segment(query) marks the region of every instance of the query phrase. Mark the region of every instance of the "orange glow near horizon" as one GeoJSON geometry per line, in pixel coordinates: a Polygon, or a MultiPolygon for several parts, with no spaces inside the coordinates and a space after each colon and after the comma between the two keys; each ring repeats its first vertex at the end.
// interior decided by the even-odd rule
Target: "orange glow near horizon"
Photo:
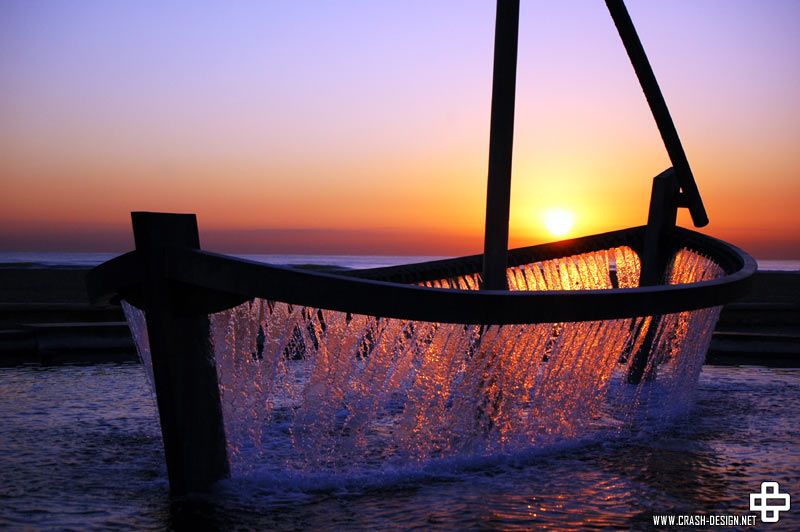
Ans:
{"type": "MultiPolygon", "coordinates": [[[[481,252],[483,242],[494,19],[492,3],[469,5],[445,2],[403,4],[363,3],[363,9],[247,3],[228,11],[167,6],[154,18],[150,4],[50,6],[0,4],[0,90],[0,250],[125,250],[130,246],[129,211],[197,212],[202,237],[219,251],[360,253],[452,255],[481,252]]],[[[800,258],[800,100],[800,38],[788,20],[798,20],[800,5],[729,2],[699,10],[690,1],[663,5],[631,0],[628,6],[652,62],[691,163],[712,223],[704,231],[737,244],[760,258],[800,258]],[[685,28],[677,47],[671,27],[685,28]]],[[[532,245],[554,239],[534,214],[559,205],[576,217],[569,237],[645,224],[652,177],[671,165],[616,31],[602,5],[582,4],[580,9],[559,3],[550,6],[524,5],[521,15],[509,245],[532,245]]]]}

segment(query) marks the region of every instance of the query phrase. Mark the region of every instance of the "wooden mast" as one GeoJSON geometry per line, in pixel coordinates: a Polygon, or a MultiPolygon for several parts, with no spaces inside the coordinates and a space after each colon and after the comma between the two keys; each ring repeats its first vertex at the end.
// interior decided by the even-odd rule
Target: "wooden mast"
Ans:
{"type": "Polygon", "coordinates": [[[504,290],[508,288],[506,277],[513,141],[519,14],[519,0],[498,0],[497,7],[495,35],[489,157],[483,266],[483,289],[504,290]]]}

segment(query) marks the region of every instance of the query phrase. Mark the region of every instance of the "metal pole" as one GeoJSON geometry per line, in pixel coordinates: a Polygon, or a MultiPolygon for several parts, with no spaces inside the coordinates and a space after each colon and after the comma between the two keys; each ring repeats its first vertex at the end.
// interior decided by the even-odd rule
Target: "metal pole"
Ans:
{"type": "Polygon", "coordinates": [[[689,164],[676,129],[650,64],[623,0],[606,0],[607,5],[649,105],[684,194],[694,225],[699,228],[707,225],[709,221],[689,164]]]}
{"type": "Polygon", "coordinates": [[[519,0],[498,0],[497,7],[495,37],[488,176],[483,266],[483,289],[498,290],[508,289],[506,276],[508,241],[508,228],[510,201],[513,140],[519,13],[519,0]]]}

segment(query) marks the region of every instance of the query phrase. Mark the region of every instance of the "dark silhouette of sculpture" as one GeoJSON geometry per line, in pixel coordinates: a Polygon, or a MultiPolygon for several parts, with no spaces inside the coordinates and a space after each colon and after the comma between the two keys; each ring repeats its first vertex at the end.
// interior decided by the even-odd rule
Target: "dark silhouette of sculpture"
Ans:
{"type": "MultiPolygon", "coordinates": [[[[688,207],[695,225],[702,226],[708,222],[692,173],[653,73],[622,1],[606,1],[651,108],[673,166],[654,179],[647,225],[581,238],[513,250],[507,249],[519,0],[498,0],[485,241],[484,254],[418,264],[336,273],[312,271],[266,265],[201,251],[195,215],[136,212],[132,214],[136,250],[96,267],[87,279],[90,296],[95,302],[118,297],[145,311],[170,485],[174,493],[202,490],[229,474],[217,376],[209,341],[209,314],[233,307],[255,297],[318,309],[415,321],[470,325],[557,323],[653,316],[646,334],[630,361],[628,381],[634,383],[653,375],[650,355],[661,315],[721,305],[745,293],[756,264],[745,252],[710,237],[675,226],[677,208],[688,207]],[[508,291],[507,268],[607,249],[627,245],[642,259],[639,286],[598,290],[508,291]],[[725,273],[721,278],[688,284],[664,285],[665,271],[680,249],[689,249],[713,261],[725,273]],[[455,280],[461,275],[482,276],[482,290],[467,290],[455,280]],[[443,279],[449,290],[418,285],[443,279]]],[[[260,327],[252,357],[261,360],[265,342],[265,329],[260,327]]],[[[494,403],[489,399],[480,403],[483,412],[493,409],[494,403]]],[[[362,342],[376,342],[377,333],[368,331],[362,342]]],[[[478,357],[477,343],[469,348],[478,357]]],[[[299,328],[286,334],[303,333],[299,328]]]]}

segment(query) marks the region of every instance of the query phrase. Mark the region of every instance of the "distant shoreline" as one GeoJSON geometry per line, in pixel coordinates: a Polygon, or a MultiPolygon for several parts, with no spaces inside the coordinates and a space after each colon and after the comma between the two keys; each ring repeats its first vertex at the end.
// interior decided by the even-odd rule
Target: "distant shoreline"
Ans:
{"type": "MultiPolygon", "coordinates": [[[[347,268],[362,269],[438,260],[449,257],[438,256],[370,255],[333,255],[311,254],[229,254],[230,256],[270,264],[300,266],[333,266],[347,268]]],[[[33,269],[42,269],[91,268],[115,257],[121,253],[62,253],[0,252],[0,269],[16,268],[33,269]]],[[[800,260],[798,260],[798,269],[800,269],[800,260]]]]}
{"type": "MultiPolygon", "coordinates": [[[[357,269],[415,263],[446,258],[438,256],[346,255],[230,254],[232,256],[269,264],[303,266],[333,266],[357,269]]],[[[0,270],[13,269],[46,269],[62,270],[89,269],[119,255],[115,253],[47,253],[13,252],[0,252],[0,270]]],[[[800,259],[777,260],[773,259],[757,259],[759,271],[800,272],[800,259]]]]}

